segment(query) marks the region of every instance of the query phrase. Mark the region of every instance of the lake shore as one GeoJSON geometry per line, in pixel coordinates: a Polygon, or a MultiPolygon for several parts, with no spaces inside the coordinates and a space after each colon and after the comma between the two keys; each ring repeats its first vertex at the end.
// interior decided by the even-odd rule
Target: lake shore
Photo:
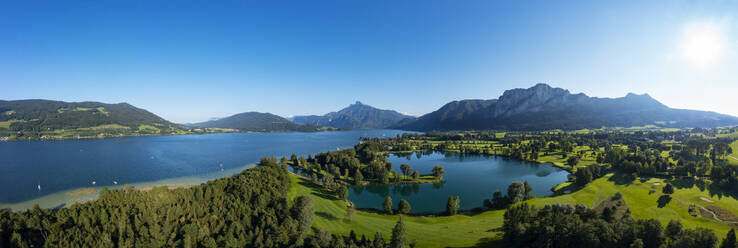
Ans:
{"type": "MultiPolygon", "coordinates": [[[[99,192],[104,188],[111,189],[123,189],[125,185],[111,186],[86,187],[67,190],[56,192],[25,201],[13,203],[8,203],[0,202],[0,209],[9,209],[13,211],[22,211],[33,208],[36,203],[41,208],[65,208],[75,204],[95,200],[99,197],[99,192]]],[[[205,183],[208,181],[231,176],[237,174],[246,169],[256,166],[255,164],[248,164],[239,167],[222,171],[200,175],[165,179],[155,181],[143,182],[138,182],[130,184],[133,189],[144,191],[152,190],[154,187],[165,186],[170,190],[181,188],[188,188],[205,183]]]]}

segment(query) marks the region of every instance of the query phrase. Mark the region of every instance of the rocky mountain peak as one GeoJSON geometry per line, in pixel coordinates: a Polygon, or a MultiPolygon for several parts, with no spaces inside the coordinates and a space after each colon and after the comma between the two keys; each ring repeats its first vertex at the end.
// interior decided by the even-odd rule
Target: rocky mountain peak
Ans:
{"type": "Polygon", "coordinates": [[[565,106],[573,103],[585,101],[588,97],[583,94],[579,94],[573,95],[567,90],[560,88],[555,88],[543,83],[539,83],[532,87],[527,89],[519,88],[505,91],[494,108],[493,116],[508,116],[518,114],[525,112],[535,112],[543,110],[547,108],[556,108],[565,106]]]}

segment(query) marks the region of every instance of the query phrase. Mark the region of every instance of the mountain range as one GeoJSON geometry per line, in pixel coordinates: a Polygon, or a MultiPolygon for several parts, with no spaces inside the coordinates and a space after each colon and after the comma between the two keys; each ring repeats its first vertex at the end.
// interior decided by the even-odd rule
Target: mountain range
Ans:
{"type": "Polygon", "coordinates": [[[380,129],[389,127],[397,124],[402,121],[408,121],[414,119],[414,117],[402,114],[396,111],[379,109],[369,106],[358,101],[349,106],[336,112],[332,112],[321,116],[316,115],[300,116],[295,116],[290,119],[297,123],[340,128],[363,129],[380,129]]]}
{"type": "MultiPolygon", "coordinates": [[[[654,125],[660,127],[672,127],[676,128],[738,126],[738,118],[713,112],[669,108],[647,94],[630,94],[617,98],[605,98],[591,97],[582,93],[572,94],[567,90],[543,84],[538,84],[530,88],[506,90],[498,99],[453,101],[432,112],[417,118],[391,110],[378,109],[358,102],[338,111],[322,115],[297,116],[287,119],[270,113],[248,112],[187,125],[193,127],[236,129],[240,131],[263,132],[299,131],[305,132],[344,129],[371,129],[386,128],[419,131],[480,130],[548,130],[557,129],[570,130],[609,127],[628,127],[654,125]]],[[[148,111],[133,106],[127,103],[109,104],[97,102],[68,102],[43,100],[0,101],[0,139],[10,140],[19,139],[93,137],[163,134],[175,134],[213,131],[192,129],[181,125],[172,123],[148,111]]]]}
{"type": "Polygon", "coordinates": [[[97,102],[67,102],[35,99],[31,100],[0,101],[0,137],[21,137],[31,139],[40,138],[44,136],[59,138],[63,136],[97,135],[110,132],[114,129],[116,134],[134,135],[139,134],[169,134],[182,132],[185,128],[180,125],[172,123],[146,110],[135,107],[127,103],[109,104],[97,102]]]}
{"type": "Polygon", "coordinates": [[[604,98],[590,97],[582,93],[574,94],[565,89],[555,88],[545,84],[538,84],[530,88],[506,90],[498,99],[484,100],[465,100],[449,102],[438,110],[411,121],[405,121],[391,127],[397,129],[422,131],[467,130],[543,130],[558,129],[571,130],[589,128],[614,127],[627,127],[651,125],[680,128],[695,127],[713,127],[738,125],[738,118],[713,112],[669,108],[646,94],[640,95],[631,93],[619,98],[604,98]]]}
{"type": "Polygon", "coordinates": [[[236,129],[240,131],[259,132],[274,132],[295,131],[308,132],[324,130],[319,126],[307,124],[298,124],[279,116],[269,113],[249,112],[245,112],[222,118],[215,118],[209,121],[200,123],[186,124],[189,126],[211,128],[223,128],[236,129]]]}

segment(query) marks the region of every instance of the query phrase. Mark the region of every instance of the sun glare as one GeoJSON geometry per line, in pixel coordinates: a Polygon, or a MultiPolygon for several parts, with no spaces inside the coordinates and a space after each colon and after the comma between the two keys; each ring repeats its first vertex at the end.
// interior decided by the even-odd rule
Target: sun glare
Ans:
{"type": "Polygon", "coordinates": [[[703,69],[708,68],[720,61],[725,52],[726,42],[721,28],[719,25],[712,23],[694,23],[686,26],[683,35],[683,39],[681,45],[681,53],[685,60],[694,66],[703,69]]]}

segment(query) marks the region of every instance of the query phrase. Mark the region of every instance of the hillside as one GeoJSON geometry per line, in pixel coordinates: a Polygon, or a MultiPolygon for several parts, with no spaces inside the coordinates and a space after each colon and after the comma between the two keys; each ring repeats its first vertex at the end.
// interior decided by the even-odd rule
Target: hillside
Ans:
{"type": "Polygon", "coordinates": [[[315,125],[302,125],[294,123],[282,117],[269,113],[249,112],[245,112],[226,117],[200,123],[191,124],[190,126],[210,128],[222,128],[235,129],[246,132],[273,132],[294,131],[307,132],[324,130],[320,127],[315,125]]]}
{"type": "Polygon", "coordinates": [[[690,127],[712,127],[738,125],[738,118],[712,112],[668,108],[647,94],[639,95],[630,93],[624,97],[616,98],[604,98],[590,97],[582,93],[572,94],[567,90],[552,87],[545,84],[539,84],[531,88],[507,90],[499,99],[485,100],[464,100],[448,103],[438,110],[420,117],[414,121],[397,124],[394,128],[423,131],[438,130],[484,130],[493,129],[516,130],[537,130],[558,129],[571,130],[589,128],[614,127],[627,127],[653,125],[663,127],[685,128],[690,127]]]}
{"type": "Polygon", "coordinates": [[[407,119],[413,119],[414,117],[405,115],[393,110],[384,110],[375,108],[357,101],[356,103],[336,112],[332,112],[321,116],[314,115],[304,116],[296,116],[290,119],[296,123],[335,127],[339,128],[368,129],[387,128],[407,119]]]}
{"type": "Polygon", "coordinates": [[[144,134],[171,134],[184,132],[185,128],[170,122],[148,111],[133,106],[127,103],[109,104],[97,102],[69,102],[45,100],[28,100],[0,101],[0,137],[7,137],[7,139],[32,139],[47,138],[51,139],[97,137],[144,134]]]}

